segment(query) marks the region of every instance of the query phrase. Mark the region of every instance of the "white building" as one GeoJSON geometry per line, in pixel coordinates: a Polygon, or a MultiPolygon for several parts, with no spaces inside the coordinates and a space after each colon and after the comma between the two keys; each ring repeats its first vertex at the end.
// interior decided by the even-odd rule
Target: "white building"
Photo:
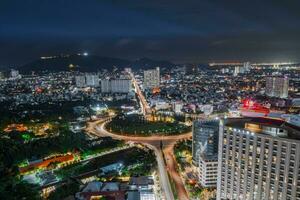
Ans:
{"type": "Polygon", "coordinates": [[[265,91],[266,95],[272,97],[287,98],[288,96],[289,81],[288,77],[280,77],[272,76],[270,77],[266,77],[266,86],[265,91]]]}
{"type": "Polygon", "coordinates": [[[172,104],[172,108],[175,113],[177,114],[181,114],[182,113],[183,103],[181,102],[173,102],[172,104]]]}
{"type": "Polygon", "coordinates": [[[155,109],[158,110],[165,110],[170,108],[170,107],[169,103],[165,102],[158,102],[157,104],[156,102],[155,109]]]}
{"type": "Polygon", "coordinates": [[[10,74],[10,78],[15,79],[20,78],[20,75],[18,70],[11,69],[10,74]]]}
{"type": "Polygon", "coordinates": [[[84,74],[86,75],[81,75],[75,76],[75,80],[76,86],[80,88],[85,87],[98,87],[100,85],[99,82],[99,76],[94,74],[84,74]]]}
{"type": "Polygon", "coordinates": [[[234,76],[237,76],[239,74],[243,74],[245,71],[244,67],[239,66],[235,66],[234,70],[234,74],[233,72],[234,76]]]}
{"type": "Polygon", "coordinates": [[[250,71],[251,67],[251,66],[250,62],[244,62],[243,65],[244,70],[246,71],[250,71]]]}
{"type": "Polygon", "coordinates": [[[201,108],[200,108],[203,113],[207,116],[213,113],[213,105],[208,104],[206,105],[201,106],[201,108]]]}
{"type": "Polygon", "coordinates": [[[79,75],[81,76],[75,76],[75,82],[77,87],[82,88],[80,87],[85,87],[86,86],[85,81],[85,76],[83,75],[79,75]]]}
{"type": "Polygon", "coordinates": [[[217,155],[209,156],[200,155],[199,164],[198,168],[199,180],[202,186],[205,187],[215,187],[217,186],[218,166],[218,159],[217,155]]]}
{"type": "Polygon", "coordinates": [[[129,93],[131,89],[131,80],[129,79],[105,79],[101,80],[101,92],[106,93],[129,93]]]}
{"type": "Polygon", "coordinates": [[[155,195],[153,191],[140,191],[140,200],[156,200],[155,195]]]}
{"type": "Polygon", "coordinates": [[[110,93],[111,91],[111,84],[109,79],[102,79],[101,82],[101,92],[104,93],[110,93]]]}
{"type": "Polygon", "coordinates": [[[146,70],[144,72],[144,80],[143,85],[144,89],[151,89],[157,87],[161,86],[160,85],[160,70],[158,66],[156,69],[146,70]]]}
{"type": "Polygon", "coordinates": [[[292,125],[284,121],[267,118],[242,118],[238,119],[230,119],[220,126],[218,162],[218,173],[217,196],[218,200],[224,199],[235,200],[241,199],[245,200],[262,199],[300,199],[300,128],[292,125]]]}
{"type": "Polygon", "coordinates": [[[114,79],[112,80],[111,81],[111,92],[114,93],[128,93],[130,92],[131,84],[131,80],[129,79],[114,79]]]}
{"type": "Polygon", "coordinates": [[[100,85],[99,83],[99,79],[98,75],[88,74],[86,74],[85,79],[86,86],[94,87],[98,87],[100,85]]]}

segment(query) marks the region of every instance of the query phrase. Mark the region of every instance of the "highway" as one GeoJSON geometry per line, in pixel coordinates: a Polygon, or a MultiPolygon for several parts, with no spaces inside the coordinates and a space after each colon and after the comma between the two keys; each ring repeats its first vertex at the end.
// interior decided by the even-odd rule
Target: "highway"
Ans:
{"type": "Polygon", "coordinates": [[[137,94],[140,101],[141,109],[142,107],[142,112],[146,119],[148,115],[151,114],[151,110],[146,100],[146,99],[143,94],[133,74],[131,72],[130,74],[132,81],[133,84],[135,89],[136,94],[137,94]]]}

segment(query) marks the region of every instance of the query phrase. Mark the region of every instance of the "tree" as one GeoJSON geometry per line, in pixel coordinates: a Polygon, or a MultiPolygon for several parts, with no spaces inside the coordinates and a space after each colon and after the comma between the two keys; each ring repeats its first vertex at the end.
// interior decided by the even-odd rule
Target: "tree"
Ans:
{"type": "Polygon", "coordinates": [[[22,182],[14,183],[18,181],[16,180],[14,180],[10,179],[12,180],[5,182],[8,184],[4,187],[1,187],[0,189],[0,193],[1,199],[12,200],[17,200],[21,199],[28,200],[40,200],[41,198],[39,193],[34,185],[21,181],[22,182]]]}
{"type": "Polygon", "coordinates": [[[77,192],[79,191],[79,184],[73,181],[71,182],[70,182],[57,188],[54,192],[50,193],[49,197],[47,198],[50,200],[60,200],[65,198],[71,195],[73,195],[77,192]]]}

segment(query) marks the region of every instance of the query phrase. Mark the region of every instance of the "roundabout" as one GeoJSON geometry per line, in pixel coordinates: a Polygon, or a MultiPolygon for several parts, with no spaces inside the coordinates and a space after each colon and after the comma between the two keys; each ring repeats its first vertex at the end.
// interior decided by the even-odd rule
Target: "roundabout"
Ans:
{"type": "Polygon", "coordinates": [[[184,124],[184,123],[176,121],[170,118],[169,119],[165,118],[160,121],[156,121],[146,120],[143,116],[135,115],[129,116],[117,116],[113,118],[105,124],[104,128],[109,132],[114,133],[120,135],[131,136],[135,137],[136,136],[142,137],[141,136],[149,137],[156,136],[167,136],[180,135],[191,131],[191,127],[184,124]]]}
{"type": "Polygon", "coordinates": [[[176,169],[177,162],[174,157],[173,148],[177,141],[188,139],[192,138],[192,131],[184,134],[170,135],[165,136],[163,135],[141,136],[130,136],[117,134],[109,131],[105,129],[105,125],[109,122],[110,119],[106,119],[88,123],[86,130],[92,134],[99,137],[103,137],[108,136],[113,138],[130,142],[140,143],[146,146],[154,151],[157,159],[159,175],[162,187],[163,192],[166,200],[175,200],[172,190],[169,177],[173,180],[179,200],[188,200],[189,198],[181,178],[176,169]]]}
{"type": "Polygon", "coordinates": [[[161,140],[164,144],[168,145],[170,143],[172,143],[181,140],[188,139],[192,137],[192,132],[184,133],[185,134],[169,135],[160,135],[144,136],[124,135],[108,131],[105,127],[107,123],[108,122],[96,122],[96,124],[94,124],[93,128],[99,135],[99,133],[103,136],[108,136],[116,139],[128,141],[139,142],[143,143],[144,142],[159,143],[161,140]]]}

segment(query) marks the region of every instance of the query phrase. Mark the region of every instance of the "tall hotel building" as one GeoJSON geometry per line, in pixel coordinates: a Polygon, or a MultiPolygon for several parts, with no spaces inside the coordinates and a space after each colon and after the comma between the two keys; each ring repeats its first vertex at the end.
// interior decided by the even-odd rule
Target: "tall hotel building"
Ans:
{"type": "Polygon", "coordinates": [[[144,72],[144,81],[143,83],[144,89],[151,89],[157,87],[159,87],[160,83],[160,70],[158,66],[156,69],[146,70],[144,72]]]}
{"type": "Polygon", "coordinates": [[[257,199],[262,200],[286,200],[288,199],[293,200],[300,199],[300,127],[295,126],[283,121],[265,118],[244,118],[240,119],[230,119],[222,123],[220,127],[218,162],[218,173],[217,200],[223,199],[238,200],[236,199],[253,200],[257,199]]]}

